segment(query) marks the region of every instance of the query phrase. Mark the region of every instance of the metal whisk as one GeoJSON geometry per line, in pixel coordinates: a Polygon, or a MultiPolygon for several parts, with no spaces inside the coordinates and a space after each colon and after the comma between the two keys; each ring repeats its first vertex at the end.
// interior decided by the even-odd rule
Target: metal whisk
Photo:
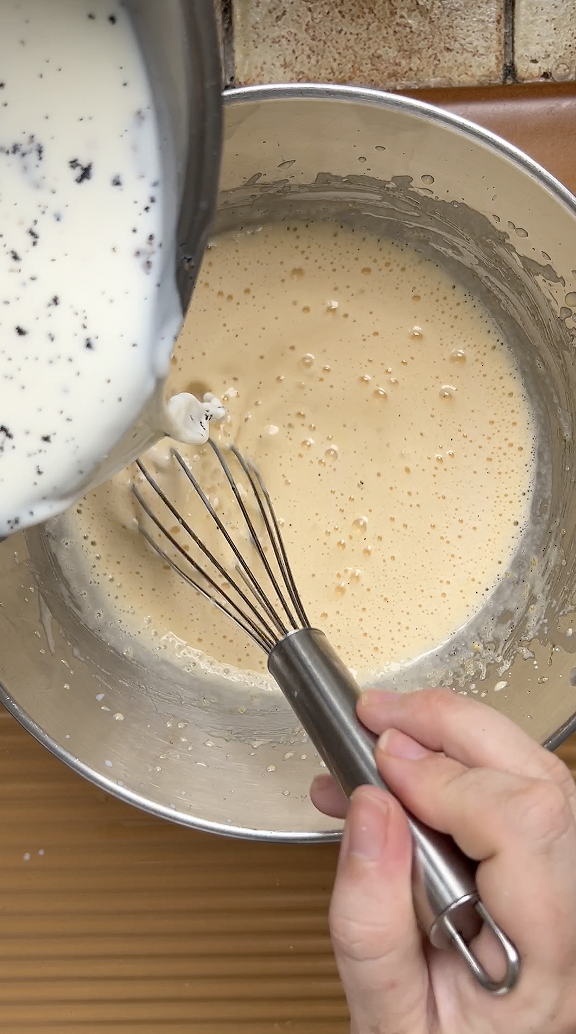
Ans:
{"type": "MultiPolygon", "coordinates": [[[[162,546],[142,524],[139,528],[157,554],[200,594],[233,620],[267,655],[268,668],[325,762],[347,797],[359,786],[369,784],[388,790],[378,770],[374,755],[375,737],[362,726],[355,713],[359,687],[320,629],[311,628],[294,579],[270,495],[256,467],[233,446],[227,449],[248,483],[248,492],[236,479],[222,450],[210,440],[249,537],[250,561],[240,548],[190,468],[176,449],[171,454],[207,511],[231,554],[233,571],[213,553],[139,460],[137,466],[156,497],[154,509],[135,484],[132,489],[143,511],[161,535],[162,546]],[[157,514],[158,499],[195,544],[199,559],[194,559],[157,514]],[[166,551],[169,542],[175,556],[166,551]],[[255,577],[254,568],[259,567],[260,577],[255,577]]],[[[436,948],[454,946],[465,960],[477,981],[492,994],[507,994],[517,982],[521,959],[515,947],[493,920],[480,900],[475,878],[476,865],[463,855],[452,839],[429,828],[407,812],[413,839],[413,898],[420,925],[436,948]],[[485,923],[489,926],[503,949],[507,970],[501,979],[492,978],[469,945],[485,923]]]]}

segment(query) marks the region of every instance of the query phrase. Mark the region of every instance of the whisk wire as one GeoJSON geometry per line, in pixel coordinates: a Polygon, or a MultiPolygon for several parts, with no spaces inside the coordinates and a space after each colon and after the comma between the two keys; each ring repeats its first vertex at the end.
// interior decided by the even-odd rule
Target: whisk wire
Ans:
{"type": "Polygon", "coordinates": [[[293,576],[276,514],[269,493],[257,468],[251,463],[245,459],[235,446],[231,446],[231,450],[237,459],[249,480],[255,496],[271,542],[279,568],[291,599],[303,627],[311,627],[293,576]]]}
{"type": "MultiPolygon", "coordinates": [[[[264,550],[249,513],[244,503],[237,484],[219,447],[210,438],[210,444],[218,459],[245,519],[254,545],[288,620],[294,631],[299,627],[298,623],[288,604],[264,550]]],[[[238,461],[249,481],[266,528],[281,574],[287,587],[289,587],[281,559],[267,514],[260,495],[254,482],[249,466],[236,447],[232,446],[231,451],[238,461]]]]}
{"type": "MultiPolygon", "coordinates": [[[[239,616],[211,595],[202,585],[186,572],[159,546],[145,529],[141,527],[140,532],[158,555],[193,588],[219,610],[230,618],[258,645],[267,653],[274,647],[274,641],[266,639],[261,633],[257,625],[240,610],[225,591],[221,589],[199,565],[192,564],[223,598],[229,601],[231,608],[238,612],[239,616]]],[[[177,545],[165,528],[159,524],[158,525],[172,543],[177,545]]]]}
{"type": "MultiPolygon", "coordinates": [[[[286,635],[289,631],[281,620],[233,539],[194,475],[187,465],[178,451],[174,449],[172,454],[179,464],[234,554],[239,564],[253,587],[255,593],[282,637],[286,635]]],[[[222,458],[221,461],[224,471],[230,482],[237,500],[247,523],[253,542],[262,558],[263,552],[250,519],[231,474],[222,458]]]]}
{"type": "Polygon", "coordinates": [[[190,585],[236,623],[259,646],[267,653],[292,630],[310,627],[289,563],[278,521],[269,493],[257,468],[232,444],[229,449],[249,483],[266,534],[259,534],[243,496],[243,491],[235,478],[222,450],[211,439],[210,444],[244,520],[251,545],[255,550],[269,583],[269,587],[264,588],[194,474],[177,449],[172,449],[171,453],[235,558],[234,573],[227,569],[196,533],[141,461],[137,460],[137,466],[146,482],[198,548],[209,566],[226,584],[221,587],[203,563],[198,563],[168,529],[137,487],[133,484],[133,492],[141,508],[156,528],[185,562],[184,568],[166,551],[144,527],[140,528],[145,538],[159,556],[190,585]],[[271,546],[273,555],[267,556],[267,542],[271,546]]]}
{"type": "MultiPolygon", "coordinates": [[[[175,518],[222,577],[238,595],[262,626],[256,634],[272,646],[277,642],[278,636],[250,599],[237,584],[231,575],[205,545],[178,511],[152,476],[138,459],[137,466],[148,483],[175,518]]],[[[203,568],[197,564],[174,538],[148,505],[135,485],[133,491],[139,503],[147,515],[192,567],[207,580],[222,597],[224,592],[203,568]]],[[[227,597],[232,606],[252,625],[252,620],[246,615],[227,597]]],[[[204,592],[216,605],[217,600],[204,592]]]]}

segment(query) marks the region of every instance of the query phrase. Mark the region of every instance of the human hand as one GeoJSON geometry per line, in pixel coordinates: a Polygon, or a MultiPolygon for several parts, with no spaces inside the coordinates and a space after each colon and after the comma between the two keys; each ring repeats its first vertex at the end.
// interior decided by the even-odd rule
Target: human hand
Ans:
{"type": "MultiPolygon", "coordinates": [[[[576,794],[573,780],[566,766],[497,711],[448,690],[427,690],[406,695],[374,690],[364,693],[358,706],[359,718],[380,738],[375,755],[384,780],[409,810],[431,827],[451,835],[466,855],[478,861],[477,884],[486,909],[519,949],[523,966],[517,987],[507,997],[495,997],[481,989],[456,951],[433,949],[420,935],[413,908],[411,889],[411,837],[404,812],[394,797],[375,787],[360,787],[348,804],[330,775],[319,776],[312,785],[312,799],[318,809],[334,817],[347,817],[330,911],[330,926],[337,962],[351,1012],[353,1034],[576,1034],[576,794]]],[[[495,977],[503,975],[503,959],[491,933],[484,928],[474,945],[478,958],[495,977]]]]}

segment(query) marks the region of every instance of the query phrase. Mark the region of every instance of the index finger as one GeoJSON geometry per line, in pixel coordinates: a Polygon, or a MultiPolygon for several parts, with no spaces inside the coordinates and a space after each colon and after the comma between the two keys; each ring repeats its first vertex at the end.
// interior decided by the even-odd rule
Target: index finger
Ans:
{"type": "Polygon", "coordinates": [[[432,751],[441,752],[471,768],[481,767],[537,779],[552,781],[562,788],[568,799],[575,796],[574,782],[568,769],[558,758],[533,740],[511,720],[487,705],[445,689],[428,689],[405,694],[375,689],[364,692],[358,704],[358,715],[367,728],[379,735],[391,728],[402,731],[432,751]]]}

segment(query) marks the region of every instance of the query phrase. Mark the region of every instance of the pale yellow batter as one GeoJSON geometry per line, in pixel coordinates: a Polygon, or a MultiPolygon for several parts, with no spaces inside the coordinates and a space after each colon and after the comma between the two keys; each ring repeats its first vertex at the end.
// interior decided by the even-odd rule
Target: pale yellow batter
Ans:
{"type": "MultiPolygon", "coordinates": [[[[495,325],[479,304],[442,270],[408,249],[332,224],[280,225],[253,233],[219,238],[207,253],[191,309],[173,361],[170,391],[214,391],[229,408],[228,422],[212,432],[217,441],[233,441],[257,463],[276,503],[293,569],[312,622],[324,629],[347,663],[365,677],[441,644],[470,619],[505,573],[528,517],[533,463],[533,423],[516,366],[495,325]]],[[[133,469],[89,495],[67,521],[68,565],[87,620],[101,627],[119,625],[140,642],[182,661],[238,678],[236,668],[264,671],[266,658],[222,615],[201,599],[153,554],[136,529],[137,505],[129,491],[133,469]]],[[[209,533],[183,477],[169,458],[169,444],[161,443],[146,459],[162,484],[205,535],[209,533]]],[[[216,477],[213,455],[192,446],[181,449],[227,520],[232,512],[216,477]]]]}

